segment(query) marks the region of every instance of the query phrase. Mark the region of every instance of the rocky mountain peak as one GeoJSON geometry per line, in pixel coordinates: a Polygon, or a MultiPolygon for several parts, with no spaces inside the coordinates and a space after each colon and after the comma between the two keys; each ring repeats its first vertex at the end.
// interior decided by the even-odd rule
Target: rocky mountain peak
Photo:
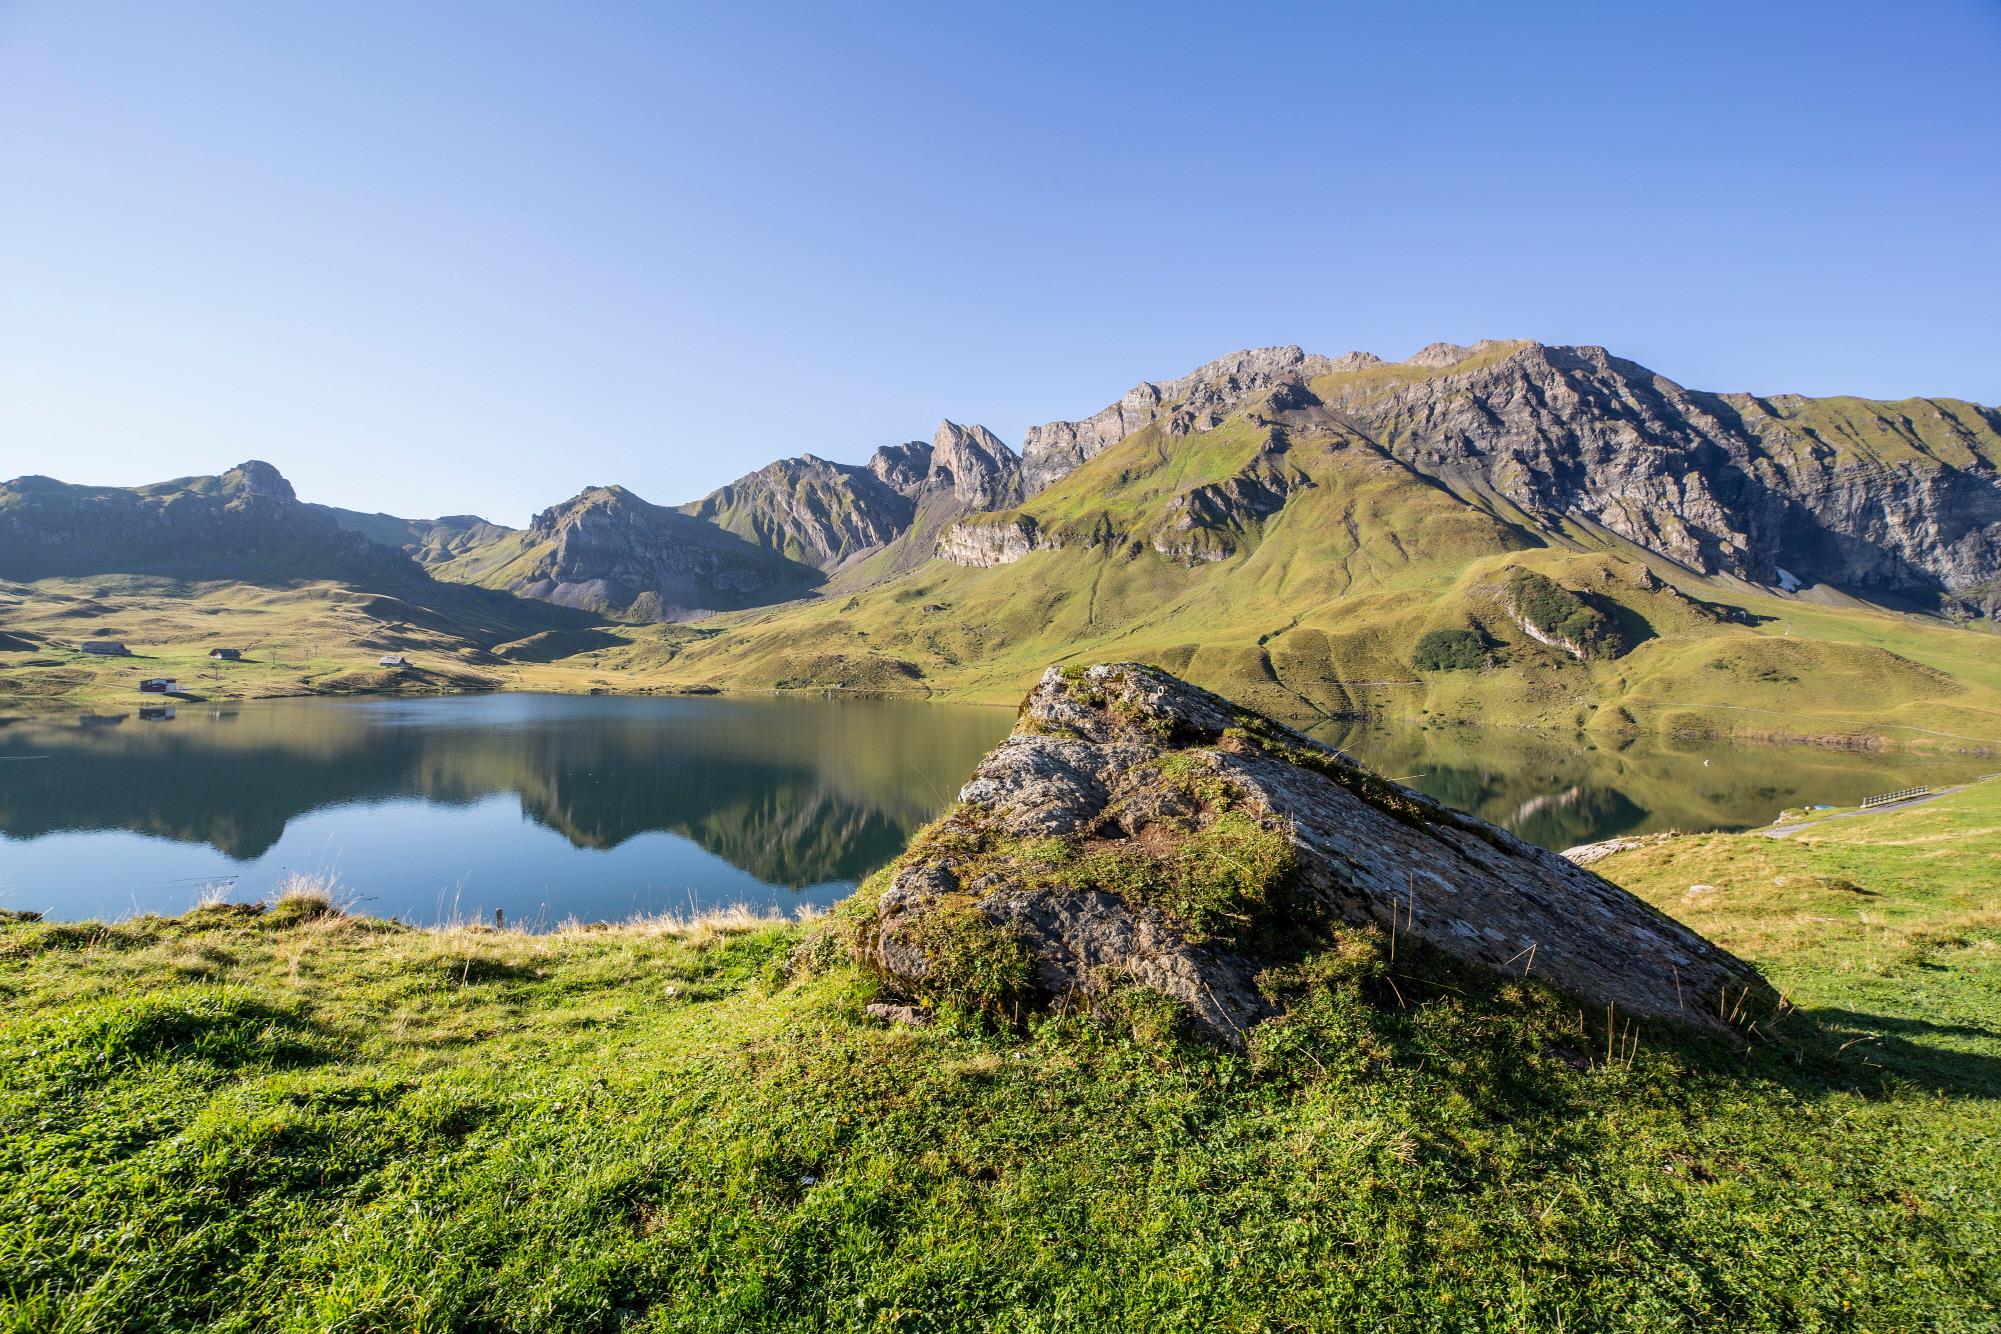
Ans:
{"type": "Polygon", "coordinates": [[[1335,372],[1349,372],[1367,369],[1386,364],[1383,359],[1371,353],[1360,351],[1352,351],[1332,360],[1328,367],[1335,372]]]}
{"type": "Polygon", "coordinates": [[[905,443],[878,447],[867,463],[868,470],[892,489],[907,497],[915,495],[929,477],[931,468],[932,446],[924,441],[911,441],[905,443]]]}
{"type": "Polygon", "coordinates": [[[774,462],[680,509],[682,513],[713,524],[758,545],[821,570],[829,570],[895,539],[910,524],[914,507],[909,496],[888,484],[875,470],[828,461],[810,453],[774,462]]]}
{"type": "Polygon", "coordinates": [[[544,537],[552,536],[590,515],[616,519],[636,518],[655,508],[621,485],[589,485],[567,500],[541,511],[531,521],[529,532],[544,537]]]}
{"type": "Polygon", "coordinates": [[[222,478],[223,490],[237,494],[267,497],[284,501],[293,501],[297,499],[294,488],[275,466],[260,460],[248,460],[229,470],[222,478]]]}
{"type": "Polygon", "coordinates": [[[1184,434],[1208,428],[1276,386],[1294,383],[1337,369],[1333,361],[1290,345],[1238,351],[1204,364],[1183,377],[1163,382],[1142,382],[1111,405],[1083,421],[1050,423],[1030,429],[1024,438],[1022,457],[1023,490],[1027,495],[1039,491],[1097,454],[1156,421],[1163,421],[1171,434],[1184,434]]]}
{"type": "Polygon", "coordinates": [[[964,426],[942,419],[934,436],[930,458],[929,485],[949,489],[969,508],[979,510],[993,509],[1018,502],[1021,496],[1021,457],[983,425],[964,426]]]}
{"type": "Polygon", "coordinates": [[[1443,342],[1436,342],[1427,345],[1406,359],[1405,364],[1431,368],[1445,368],[1471,357],[1475,351],[1472,347],[1443,342]]]}
{"type": "MultiPolygon", "coordinates": [[[[1430,343],[1407,358],[1403,364],[1431,369],[1447,369],[1492,350],[1505,348],[1550,350],[1530,340],[1483,339],[1470,346],[1441,342],[1430,343]]],[[[1577,349],[1581,351],[1595,351],[1602,354],[1603,349],[1577,349]]]]}
{"type": "Polygon", "coordinates": [[[1356,929],[1389,934],[1498,973],[1533,976],[1619,1013],[1709,1024],[1748,992],[1769,992],[1752,968],[1593,872],[1359,767],[1346,756],[1157,669],[1130,663],[1047,671],[1024,704],[1014,733],[982,761],[951,812],[905,851],[857,936],[857,954],[893,986],[919,998],[1006,1006],[1067,1006],[1138,984],[1171,997],[1213,1038],[1235,1046],[1279,1005],[1260,980],[1273,942],[1313,940],[1356,929]],[[959,995],[954,963],[972,948],[981,958],[1026,960],[1012,996],[959,995]]]}

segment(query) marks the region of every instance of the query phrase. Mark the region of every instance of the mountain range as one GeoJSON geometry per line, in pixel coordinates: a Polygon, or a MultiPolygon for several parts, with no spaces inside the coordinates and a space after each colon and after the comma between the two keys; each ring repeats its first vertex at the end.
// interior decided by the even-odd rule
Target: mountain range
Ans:
{"type": "MultiPolygon", "coordinates": [[[[1024,677],[1054,657],[1116,649],[1230,689],[1268,685],[1263,703],[1325,712],[1367,709],[1366,682],[1426,682],[1412,660],[1418,638],[1459,635],[1456,663],[1512,672],[1525,641],[1570,659],[1643,657],[1649,641],[1753,634],[1772,600],[1833,615],[1888,614],[1929,630],[1992,616],[2001,604],[2001,412],[1960,400],[1769,396],[1693,391],[1603,349],[1488,340],[1467,347],[1436,343],[1397,363],[1356,351],[1333,359],[1286,346],[1232,353],[1177,379],[1139,384],[1094,416],[1031,428],[1018,453],[985,427],[941,421],[932,438],[882,446],[862,465],[804,455],[775,462],[678,507],[649,503],[619,485],[593,486],[515,530],[467,515],[421,521],[302,503],[269,464],[132,489],[74,486],[35,476],[0,484],[0,578],[20,585],[112,575],[190,580],[323,580],[427,603],[460,585],[586,617],[594,652],[616,639],[668,678],[732,686],[934,689],[1024,677]],[[1554,627],[1580,615],[1617,630],[1585,646],[1554,627]],[[1552,591],[1525,599],[1524,570],[1552,591]]],[[[1774,673],[1819,677],[1822,667],[1764,663],[1774,673]]],[[[1601,682],[1583,688],[1600,706],[1615,702],[1601,682]]],[[[584,620],[545,627],[574,636],[584,620]]]]}

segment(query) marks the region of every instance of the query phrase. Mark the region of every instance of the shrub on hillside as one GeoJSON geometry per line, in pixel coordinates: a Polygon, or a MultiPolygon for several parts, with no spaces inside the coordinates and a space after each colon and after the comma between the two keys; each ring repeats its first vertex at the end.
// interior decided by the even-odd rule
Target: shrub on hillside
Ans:
{"type": "Polygon", "coordinates": [[[1462,628],[1431,630],[1417,641],[1413,659],[1417,668],[1424,671],[1441,671],[1479,668],[1486,661],[1487,651],[1483,638],[1476,631],[1462,628]]]}

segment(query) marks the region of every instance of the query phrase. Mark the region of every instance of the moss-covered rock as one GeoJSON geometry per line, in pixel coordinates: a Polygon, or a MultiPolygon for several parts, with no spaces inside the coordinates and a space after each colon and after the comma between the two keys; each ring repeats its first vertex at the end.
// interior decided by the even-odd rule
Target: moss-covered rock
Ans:
{"type": "Polygon", "coordinates": [[[1049,670],[1023,707],[1015,733],[985,758],[953,807],[859,895],[850,910],[855,954],[892,989],[913,999],[1011,1018],[1032,1007],[1096,1008],[1155,1034],[1171,1032],[1160,1005],[1181,1006],[1191,1027],[1236,1046],[1287,1006],[1286,970],[1311,957],[1350,959],[1364,972],[1403,943],[1406,970],[1420,954],[1542,981],[1623,1013],[1715,1023],[1765,986],[1750,967],[1585,869],[1368,771],[1340,753],[1151,667],[1120,665],[1049,670]]]}

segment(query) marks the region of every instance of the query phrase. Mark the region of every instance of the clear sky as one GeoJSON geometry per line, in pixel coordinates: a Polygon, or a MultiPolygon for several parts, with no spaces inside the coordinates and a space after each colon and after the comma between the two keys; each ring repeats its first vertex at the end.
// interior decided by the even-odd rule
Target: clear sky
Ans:
{"type": "Polygon", "coordinates": [[[2001,2],[1673,3],[1083,4],[239,3],[0,0],[0,472],[126,485],[267,458],[314,500],[412,515],[472,511],[512,524],[594,482],[677,503],[785,453],[859,461],[877,444],[930,435],[939,416],[987,424],[1013,444],[1035,422],[1094,412],[1140,378],[1167,378],[1237,347],[1282,343],[1400,358],[1428,341],[1520,336],[1602,344],[1697,388],[2001,398],[2001,2]]]}

